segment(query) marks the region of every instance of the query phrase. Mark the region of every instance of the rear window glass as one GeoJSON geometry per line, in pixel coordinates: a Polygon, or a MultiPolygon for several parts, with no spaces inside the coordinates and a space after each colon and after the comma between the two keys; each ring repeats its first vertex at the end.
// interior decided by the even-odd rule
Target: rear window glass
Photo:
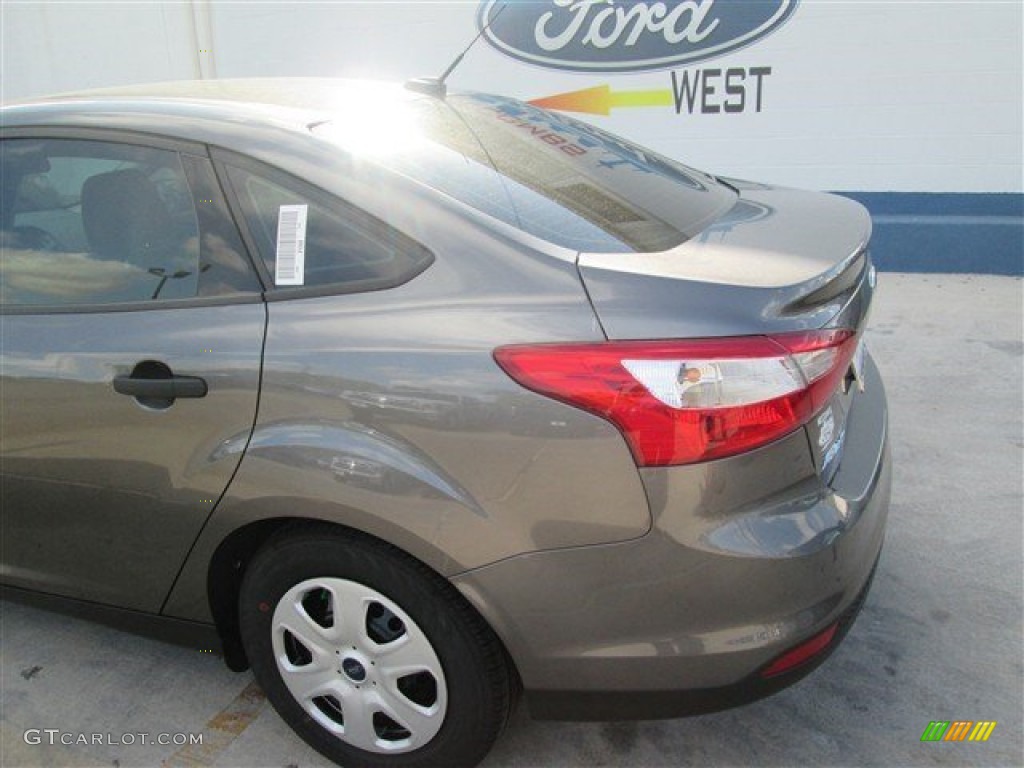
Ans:
{"type": "MultiPolygon", "coordinates": [[[[580,121],[507,98],[483,94],[450,95],[445,101],[425,99],[409,103],[403,119],[415,125],[416,141],[397,141],[390,151],[375,153],[375,161],[413,178],[502,221],[562,247],[584,252],[653,252],[667,250],[694,236],[736,203],[736,193],[713,178],[580,121]]],[[[327,125],[317,130],[328,136],[336,132],[340,144],[346,144],[344,127],[327,125]]]]}

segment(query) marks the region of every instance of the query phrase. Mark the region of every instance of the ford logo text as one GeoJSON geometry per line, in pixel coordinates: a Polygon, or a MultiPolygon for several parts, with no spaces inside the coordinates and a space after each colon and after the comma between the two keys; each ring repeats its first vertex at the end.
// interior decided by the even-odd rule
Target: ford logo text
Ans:
{"type": "Polygon", "coordinates": [[[586,72],[631,72],[669,68],[723,55],[752,44],[780,27],[794,12],[799,0],[669,0],[661,2],[633,2],[629,0],[575,0],[517,1],[488,0],[480,4],[478,23],[489,43],[507,55],[531,64],[555,69],[586,72]]]}

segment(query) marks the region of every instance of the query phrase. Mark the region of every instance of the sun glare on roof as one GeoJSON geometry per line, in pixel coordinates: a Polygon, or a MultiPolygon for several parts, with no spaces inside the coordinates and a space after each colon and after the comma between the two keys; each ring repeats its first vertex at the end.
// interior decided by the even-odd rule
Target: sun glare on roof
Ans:
{"type": "Polygon", "coordinates": [[[319,136],[334,142],[355,154],[373,157],[385,157],[414,149],[424,142],[419,113],[406,102],[385,96],[376,98],[372,97],[361,99],[359,111],[345,110],[344,115],[316,127],[314,132],[319,136]]]}

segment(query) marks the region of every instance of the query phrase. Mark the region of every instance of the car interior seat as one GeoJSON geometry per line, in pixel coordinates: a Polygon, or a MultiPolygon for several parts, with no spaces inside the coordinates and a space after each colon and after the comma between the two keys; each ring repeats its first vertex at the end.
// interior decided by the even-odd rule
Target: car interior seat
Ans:
{"type": "Polygon", "coordinates": [[[146,270],[168,268],[175,241],[175,227],[154,183],[137,169],[123,169],[91,176],[83,184],[81,198],[83,226],[90,248],[96,258],[126,262],[146,270]]]}

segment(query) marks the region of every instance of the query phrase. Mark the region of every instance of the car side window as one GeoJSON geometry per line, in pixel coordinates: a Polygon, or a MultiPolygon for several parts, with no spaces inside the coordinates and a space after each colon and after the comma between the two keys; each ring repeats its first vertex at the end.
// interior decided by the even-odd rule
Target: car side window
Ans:
{"type": "Polygon", "coordinates": [[[172,300],[260,289],[218,190],[200,189],[189,183],[213,178],[208,160],[184,157],[175,151],[112,142],[63,139],[9,139],[2,142],[3,180],[0,210],[0,303],[7,307],[116,304],[172,300]]]}
{"type": "Polygon", "coordinates": [[[252,238],[273,284],[283,287],[338,286],[344,290],[365,290],[397,284],[417,274],[431,261],[432,255],[427,249],[374,217],[318,189],[279,172],[258,173],[228,164],[227,173],[252,238]],[[297,210],[304,216],[304,225],[289,214],[297,210]],[[296,272],[294,265],[299,251],[304,265],[296,272]],[[287,271],[277,260],[288,258],[287,271]]]}
{"type": "Polygon", "coordinates": [[[240,237],[238,230],[219,185],[216,174],[209,159],[183,154],[181,158],[195,200],[200,237],[199,295],[203,297],[228,295],[261,291],[262,287],[240,237]]]}

